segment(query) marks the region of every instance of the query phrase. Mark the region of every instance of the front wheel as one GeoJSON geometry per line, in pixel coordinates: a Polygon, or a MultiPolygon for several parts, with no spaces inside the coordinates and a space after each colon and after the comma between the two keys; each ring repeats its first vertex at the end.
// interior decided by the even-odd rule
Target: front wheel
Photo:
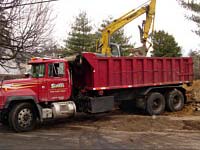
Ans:
{"type": "Polygon", "coordinates": [[[22,132],[28,131],[33,130],[36,124],[36,112],[34,108],[31,104],[32,103],[22,103],[15,105],[12,109],[9,115],[9,123],[10,127],[14,129],[17,132],[22,132]]]}

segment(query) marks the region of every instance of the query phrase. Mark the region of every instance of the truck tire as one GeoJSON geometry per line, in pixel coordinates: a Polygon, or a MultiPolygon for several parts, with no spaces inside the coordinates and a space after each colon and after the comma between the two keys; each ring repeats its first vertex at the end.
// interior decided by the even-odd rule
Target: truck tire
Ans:
{"type": "Polygon", "coordinates": [[[173,90],[169,92],[166,94],[166,106],[167,110],[171,111],[172,112],[178,111],[182,110],[182,109],[184,106],[184,97],[182,92],[178,90],[173,90]]]}
{"type": "Polygon", "coordinates": [[[159,115],[163,113],[165,108],[165,99],[163,95],[157,92],[152,92],[154,93],[150,93],[147,98],[146,105],[146,112],[150,115],[159,115]]]}
{"type": "Polygon", "coordinates": [[[33,130],[36,124],[36,118],[37,120],[36,112],[34,108],[31,104],[32,103],[19,103],[21,104],[16,104],[12,109],[9,114],[9,123],[10,127],[14,129],[17,132],[23,132],[28,131],[33,130]]]}

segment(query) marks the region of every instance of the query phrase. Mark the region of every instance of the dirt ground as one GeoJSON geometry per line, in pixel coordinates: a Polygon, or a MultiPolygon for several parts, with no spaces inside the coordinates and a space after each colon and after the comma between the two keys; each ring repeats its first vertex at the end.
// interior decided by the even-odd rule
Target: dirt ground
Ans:
{"type": "MultiPolygon", "coordinates": [[[[81,149],[138,149],[142,150],[147,149],[164,149],[168,150],[179,149],[185,150],[192,149],[199,149],[200,145],[200,112],[193,110],[193,103],[186,104],[184,108],[181,112],[171,113],[167,112],[160,116],[148,116],[139,112],[122,112],[121,110],[117,110],[113,111],[113,112],[95,115],[79,114],[74,118],[65,120],[50,121],[43,124],[35,131],[30,135],[37,135],[44,138],[46,134],[61,136],[58,141],[54,136],[54,142],[58,142],[60,139],[69,140],[70,138],[71,143],[63,143],[58,146],[70,147],[74,148],[77,146],[81,149]],[[76,141],[76,144],[72,144],[76,141]]],[[[52,144],[49,142],[48,146],[52,144]]],[[[53,138],[51,135],[51,140],[53,138]]]]}
{"type": "Polygon", "coordinates": [[[190,101],[195,102],[200,102],[200,80],[194,80],[191,86],[184,85],[183,87],[187,90],[187,94],[190,101]]]}
{"type": "Polygon", "coordinates": [[[197,111],[191,111],[192,104],[189,104],[184,107],[183,111],[172,113],[167,112],[160,116],[151,117],[138,112],[122,112],[118,110],[108,113],[95,115],[79,114],[74,118],[68,119],[49,121],[44,123],[37,127],[34,131],[22,133],[15,133],[7,127],[0,125],[0,149],[44,149],[42,150],[51,149],[133,149],[144,150],[148,149],[153,150],[157,149],[164,150],[198,150],[200,146],[200,113],[197,111]]]}
{"type": "Polygon", "coordinates": [[[165,113],[161,116],[147,116],[147,115],[136,112],[122,112],[121,110],[117,110],[113,112],[109,113],[102,114],[96,115],[92,115],[80,114],[75,117],[77,118],[70,119],[67,121],[68,125],[75,127],[77,126],[92,127],[99,129],[102,129],[120,131],[142,132],[147,131],[153,131],[157,132],[162,131],[183,130],[199,130],[200,132],[200,112],[194,111],[193,112],[193,108],[192,104],[187,104],[182,111],[174,113],[167,112],[165,113]]]}

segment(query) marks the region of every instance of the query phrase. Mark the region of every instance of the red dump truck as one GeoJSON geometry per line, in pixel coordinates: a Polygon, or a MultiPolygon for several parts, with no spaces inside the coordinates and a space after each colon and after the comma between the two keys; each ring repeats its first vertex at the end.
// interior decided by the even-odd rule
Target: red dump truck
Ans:
{"type": "Polygon", "coordinates": [[[191,58],[184,57],[180,58],[160,58],[156,57],[151,58],[145,57],[107,57],[92,53],[82,53],[73,61],[69,61],[62,59],[56,59],[34,58],[28,63],[32,66],[29,78],[1,81],[0,88],[0,119],[2,124],[7,124],[17,132],[24,131],[28,131],[33,129],[38,121],[43,122],[44,120],[58,118],[66,118],[70,116],[75,116],[76,112],[97,113],[107,112],[113,110],[114,106],[118,106],[121,108],[126,108],[123,106],[129,102],[134,102],[135,106],[142,108],[150,115],[159,115],[163,113],[165,109],[172,111],[178,111],[182,109],[186,100],[185,89],[181,86],[184,84],[190,84],[193,79],[193,63],[191,58]]]}

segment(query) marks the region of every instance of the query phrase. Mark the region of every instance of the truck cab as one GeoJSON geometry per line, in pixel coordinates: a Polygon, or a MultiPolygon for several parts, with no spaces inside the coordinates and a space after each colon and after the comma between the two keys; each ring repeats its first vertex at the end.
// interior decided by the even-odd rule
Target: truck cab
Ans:
{"type": "Polygon", "coordinates": [[[28,131],[34,128],[37,118],[41,121],[45,119],[57,118],[61,118],[70,116],[74,115],[76,111],[76,107],[73,101],[70,101],[72,87],[70,75],[68,62],[63,59],[58,59],[36,58],[32,58],[29,64],[31,68],[30,74],[28,78],[2,81],[0,87],[0,121],[4,124],[9,124],[14,130],[18,132],[23,131],[28,131]]]}
{"type": "Polygon", "coordinates": [[[57,101],[61,101],[69,99],[71,94],[71,82],[68,62],[62,59],[41,59],[33,58],[29,63],[31,66],[31,70],[30,77],[36,79],[36,80],[38,84],[38,98],[39,102],[57,101]]]}
{"type": "Polygon", "coordinates": [[[122,54],[122,52],[121,45],[114,43],[110,43],[111,52],[111,56],[116,57],[124,56],[122,54]]]}

